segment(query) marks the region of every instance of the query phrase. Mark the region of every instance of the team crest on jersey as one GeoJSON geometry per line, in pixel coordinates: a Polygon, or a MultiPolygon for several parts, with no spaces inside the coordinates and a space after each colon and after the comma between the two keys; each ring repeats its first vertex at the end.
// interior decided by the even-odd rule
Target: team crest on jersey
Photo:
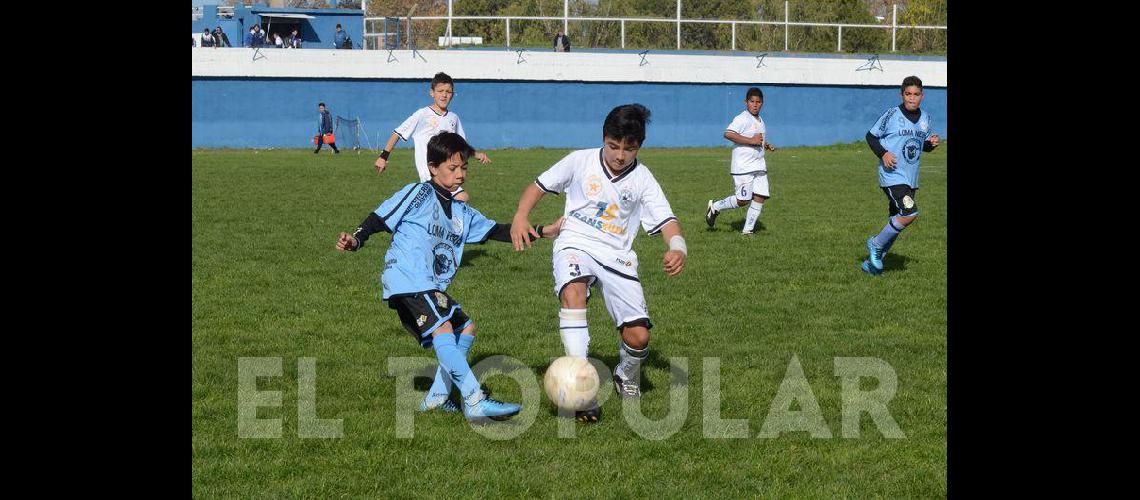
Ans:
{"type": "Polygon", "coordinates": [[[915,204],[913,199],[908,195],[905,195],[902,201],[904,208],[909,209],[913,208],[915,204]]]}
{"type": "Polygon", "coordinates": [[[567,256],[567,262],[571,264],[580,264],[580,260],[578,256],[573,254],[571,254],[567,256]]]}
{"type": "Polygon", "coordinates": [[[588,198],[594,198],[601,192],[603,185],[600,176],[592,175],[587,179],[586,186],[586,191],[585,193],[588,198]]]}
{"type": "Polygon", "coordinates": [[[627,189],[623,189],[620,194],[620,200],[619,205],[624,209],[628,209],[632,205],[633,199],[633,195],[631,191],[627,189]]]}
{"type": "Polygon", "coordinates": [[[438,118],[433,117],[429,119],[429,123],[430,127],[434,129],[438,129],[439,122],[438,118]]]}
{"type": "Polygon", "coordinates": [[[447,296],[440,292],[435,292],[434,294],[436,301],[437,305],[441,308],[446,308],[448,303],[447,296]]]}
{"type": "Polygon", "coordinates": [[[916,138],[910,138],[904,143],[903,150],[903,158],[909,163],[917,163],[922,146],[922,143],[916,138]]]}
{"type": "Polygon", "coordinates": [[[421,327],[426,323],[427,319],[426,315],[420,315],[416,322],[417,326],[421,326],[421,327]]]}
{"type": "Polygon", "coordinates": [[[451,246],[445,243],[436,244],[433,250],[434,257],[433,268],[434,274],[438,278],[446,274],[453,269],[455,262],[454,252],[451,246]]]}

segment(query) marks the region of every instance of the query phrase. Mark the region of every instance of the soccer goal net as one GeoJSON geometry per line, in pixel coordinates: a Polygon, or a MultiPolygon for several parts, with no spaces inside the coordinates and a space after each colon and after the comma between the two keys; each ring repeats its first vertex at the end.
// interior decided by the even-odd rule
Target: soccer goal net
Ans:
{"type": "Polygon", "coordinates": [[[351,119],[339,116],[337,116],[334,132],[337,138],[337,142],[344,145],[342,147],[350,147],[354,150],[358,151],[363,148],[367,147],[371,149],[366,133],[364,132],[362,123],[359,118],[351,119]]]}

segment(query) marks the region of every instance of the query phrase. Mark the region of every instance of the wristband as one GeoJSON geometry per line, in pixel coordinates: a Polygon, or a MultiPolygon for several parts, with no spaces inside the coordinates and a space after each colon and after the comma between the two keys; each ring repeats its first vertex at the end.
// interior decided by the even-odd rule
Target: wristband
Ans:
{"type": "Polygon", "coordinates": [[[381,155],[380,153],[380,158],[387,160],[390,154],[390,151],[386,150],[382,150],[381,155]]]}
{"type": "Polygon", "coordinates": [[[674,250],[679,251],[683,254],[687,256],[687,247],[684,238],[680,235],[676,235],[672,238],[671,238],[668,244],[670,250],[674,250]]]}

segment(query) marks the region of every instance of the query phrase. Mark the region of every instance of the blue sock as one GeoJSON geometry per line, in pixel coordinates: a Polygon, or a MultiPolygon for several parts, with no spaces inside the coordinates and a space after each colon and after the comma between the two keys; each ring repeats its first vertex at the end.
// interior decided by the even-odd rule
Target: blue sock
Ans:
{"type": "Polygon", "coordinates": [[[433,346],[440,366],[459,389],[461,397],[471,404],[473,398],[481,397],[480,385],[466,360],[466,356],[458,347],[455,334],[451,333],[437,334],[433,339],[433,346]]]}
{"type": "Polygon", "coordinates": [[[887,223],[879,234],[874,238],[873,243],[880,248],[884,248],[884,253],[893,243],[905,226],[897,221],[897,216],[889,219],[887,223]]]}
{"type": "MultiPolygon", "coordinates": [[[[437,367],[432,386],[429,389],[426,397],[429,401],[441,403],[450,393],[453,386],[452,380],[445,372],[442,366],[437,367]]],[[[457,343],[457,347],[462,355],[466,357],[475,338],[473,335],[460,334],[457,343]]]]}

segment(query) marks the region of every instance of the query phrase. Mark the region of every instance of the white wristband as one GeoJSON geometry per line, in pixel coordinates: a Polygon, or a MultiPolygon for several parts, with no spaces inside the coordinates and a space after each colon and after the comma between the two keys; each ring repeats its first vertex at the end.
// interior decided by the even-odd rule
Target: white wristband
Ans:
{"type": "Polygon", "coordinates": [[[676,235],[671,238],[668,244],[670,250],[674,250],[679,251],[687,256],[687,247],[686,243],[684,239],[681,235],[676,235]]]}

